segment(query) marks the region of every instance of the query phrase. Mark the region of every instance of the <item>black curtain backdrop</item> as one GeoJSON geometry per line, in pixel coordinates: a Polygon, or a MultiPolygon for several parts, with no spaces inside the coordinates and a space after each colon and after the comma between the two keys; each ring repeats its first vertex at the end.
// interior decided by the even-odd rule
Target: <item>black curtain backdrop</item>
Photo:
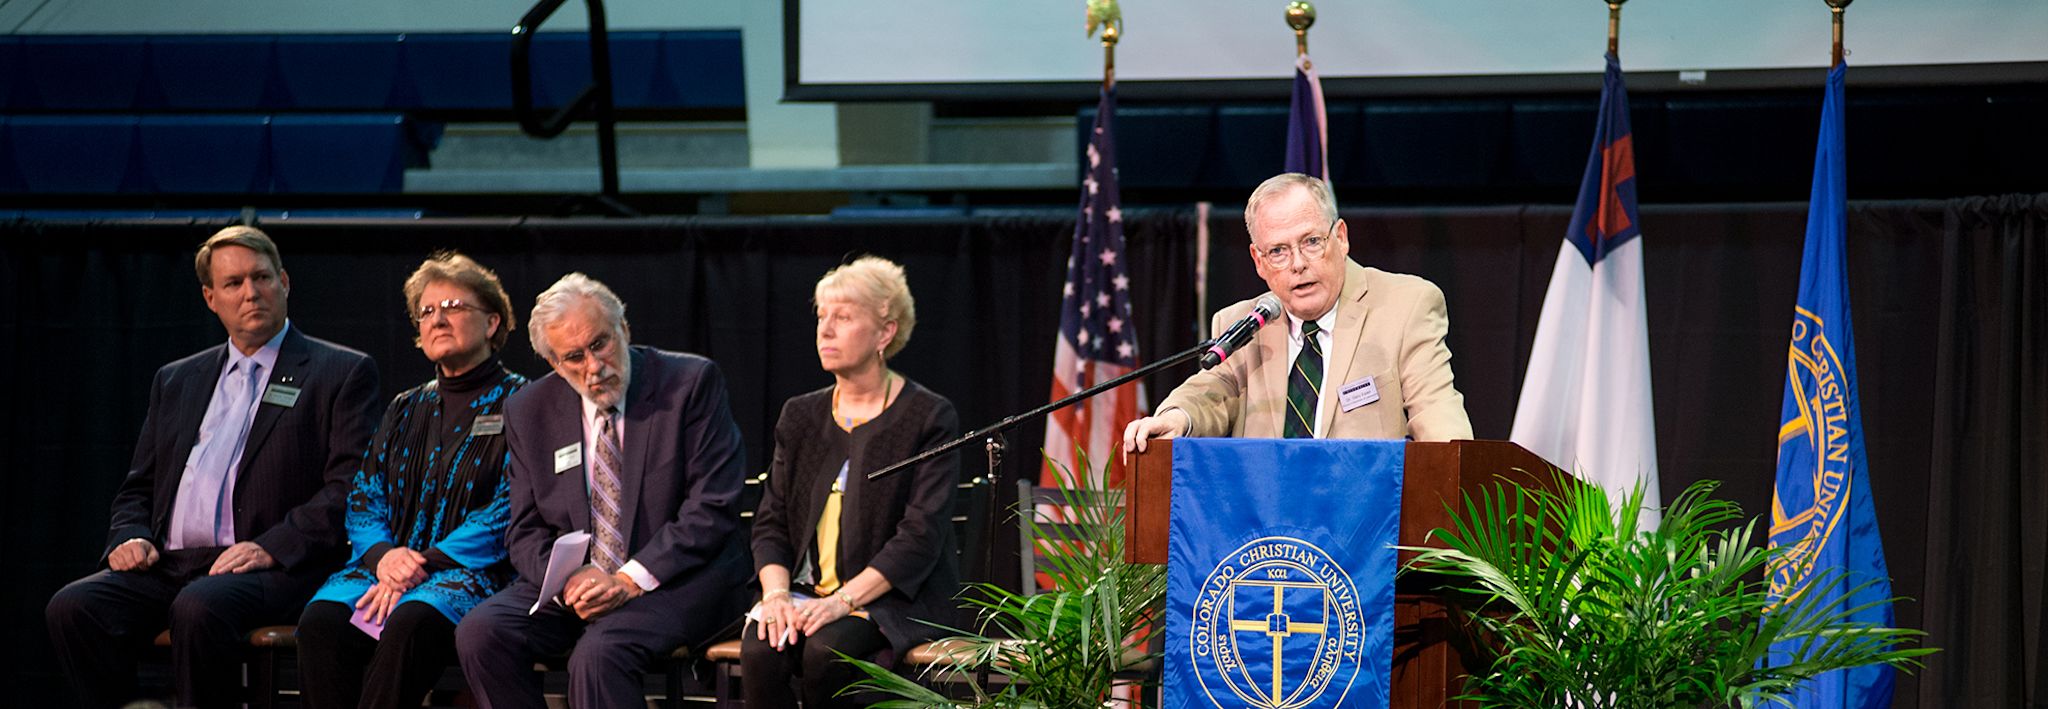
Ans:
{"type": "MultiPolygon", "coordinates": [[[[813,355],[809,296],[816,277],[853,254],[875,253],[904,263],[919,305],[919,324],[896,368],[954,400],[969,427],[1045,402],[1071,214],[1023,211],[958,219],[455,220],[265,224],[284,250],[295,326],[376,356],[390,395],[430,376],[401,313],[400,283],[430,250],[456,247],[498,270],[521,309],[560,274],[578,269],[610,284],[627,302],[635,342],[702,353],[722,365],[755,470],[783,399],[828,384],[813,355]]],[[[2044,706],[2048,587],[2048,482],[2048,285],[2048,194],[1940,201],[1851,203],[1850,261],[1860,383],[1873,490],[1897,593],[1918,599],[1898,609],[1901,624],[1925,629],[1942,652],[1900,683],[1897,707],[2044,706]]],[[[14,392],[0,406],[0,486],[15,573],[4,591],[7,665],[21,696],[32,704],[60,702],[40,614],[51,592],[91,569],[105,533],[108,506],[141,422],[149,377],[160,364],[223,340],[219,324],[198,300],[190,255],[218,225],[184,222],[20,223],[0,225],[0,371],[15,372],[14,392]]],[[[1791,307],[1797,285],[1804,204],[1645,206],[1646,262],[1660,470],[1666,496],[1708,477],[1754,516],[1768,512],[1791,307]]],[[[1359,262],[1432,278],[1449,297],[1454,365],[1479,437],[1506,437],[1567,207],[1347,210],[1359,262]]],[[[1205,315],[1194,310],[1195,211],[1134,209],[1126,213],[1142,354],[1158,357],[1188,346],[1205,315]]],[[[1212,308],[1259,292],[1235,204],[1210,218],[1212,308]]],[[[1004,480],[1035,474],[1042,426],[1014,431],[1004,480]]],[[[546,373],[519,332],[504,359],[529,376],[546,373]]],[[[1014,548],[997,551],[994,579],[1015,583],[1014,548]]],[[[1190,369],[1149,380],[1155,401],[1190,369]]],[[[981,458],[970,451],[962,474],[980,474],[981,458]]]]}

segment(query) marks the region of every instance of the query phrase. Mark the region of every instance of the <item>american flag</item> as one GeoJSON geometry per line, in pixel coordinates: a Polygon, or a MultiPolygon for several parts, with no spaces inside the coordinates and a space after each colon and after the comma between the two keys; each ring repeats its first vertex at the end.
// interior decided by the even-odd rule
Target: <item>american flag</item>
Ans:
{"type": "MultiPolygon", "coordinates": [[[[1112,123],[1115,106],[1114,88],[1103,88],[1086,153],[1079,210],[1062,298],[1060,331],[1056,349],[1051,395],[1052,401],[1131,371],[1138,363],[1137,333],[1132,323],[1126,245],[1120,206],[1112,123]]],[[[1092,465],[1091,476],[1109,469],[1108,479],[1087,480],[1094,486],[1120,481],[1122,474],[1117,448],[1123,428],[1146,409],[1142,384],[1135,381],[1054,413],[1048,423],[1044,448],[1049,462],[1041,472],[1041,485],[1060,484],[1058,464],[1068,471],[1081,472],[1074,450],[1080,445],[1092,465]]]]}

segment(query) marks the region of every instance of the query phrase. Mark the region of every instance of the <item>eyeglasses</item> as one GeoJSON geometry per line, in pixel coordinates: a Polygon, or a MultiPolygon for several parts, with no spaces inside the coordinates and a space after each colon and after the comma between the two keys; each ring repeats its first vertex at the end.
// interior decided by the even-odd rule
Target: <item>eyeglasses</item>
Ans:
{"type": "Polygon", "coordinates": [[[467,303],[461,299],[447,299],[439,302],[422,304],[414,315],[414,322],[418,323],[430,320],[438,313],[445,314],[452,317],[454,313],[467,310],[479,312],[484,311],[482,307],[467,303]]]}
{"type": "Polygon", "coordinates": [[[612,334],[607,333],[597,337],[583,348],[572,350],[558,354],[557,361],[563,365],[580,368],[592,357],[601,359],[607,356],[615,349],[616,341],[612,334]]]}
{"type": "Polygon", "coordinates": [[[1312,235],[1302,240],[1299,245],[1289,244],[1276,245],[1259,252],[1267,265],[1274,267],[1285,267],[1292,263],[1294,254],[1297,250],[1306,261],[1312,262],[1318,260],[1327,252],[1329,243],[1334,237],[1334,229],[1337,221],[1333,221],[1325,234],[1312,235]]]}

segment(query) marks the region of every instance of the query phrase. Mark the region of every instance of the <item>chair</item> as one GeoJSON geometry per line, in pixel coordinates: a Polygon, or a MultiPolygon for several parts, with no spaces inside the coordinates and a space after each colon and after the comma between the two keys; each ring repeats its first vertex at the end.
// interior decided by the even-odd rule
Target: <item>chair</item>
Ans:
{"type": "MultiPolygon", "coordinates": [[[[252,709],[272,709],[279,705],[282,671],[295,663],[296,643],[296,625],[260,626],[248,635],[249,658],[246,663],[244,698],[252,709]]],[[[156,635],[153,644],[159,648],[169,648],[171,635],[168,629],[156,635]]]]}
{"type": "MultiPolygon", "coordinates": [[[[950,517],[954,529],[955,549],[963,581],[969,583],[986,580],[990,555],[986,539],[992,526],[992,484],[986,477],[976,477],[957,485],[953,512],[950,517]]],[[[742,641],[735,639],[715,644],[706,649],[704,660],[715,664],[714,699],[718,707],[739,707],[744,705],[739,695],[741,682],[745,681],[740,670],[742,641]]],[[[923,667],[933,664],[944,657],[947,645],[942,641],[917,645],[906,652],[901,664],[907,667],[923,667]]],[[[765,473],[756,480],[765,485],[765,473]]],[[[742,514],[751,522],[751,512],[742,514]]]]}

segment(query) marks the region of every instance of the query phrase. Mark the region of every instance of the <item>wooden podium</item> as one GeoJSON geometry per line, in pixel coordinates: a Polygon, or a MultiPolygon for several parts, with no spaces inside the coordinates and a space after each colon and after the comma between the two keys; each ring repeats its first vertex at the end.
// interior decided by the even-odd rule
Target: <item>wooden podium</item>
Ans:
{"type": "MultiPolygon", "coordinates": [[[[1462,510],[1463,493],[1469,491],[1476,497],[1481,488],[1506,480],[1528,487],[1552,487],[1551,464],[1510,441],[1457,441],[1445,443],[1406,443],[1398,544],[1423,547],[1429,530],[1450,526],[1449,510],[1462,510]]],[[[1395,709],[1428,709],[1469,704],[1448,702],[1462,691],[1463,662],[1453,643],[1464,640],[1453,626],[1444,601],[1424,579],[1403,577],[1397,582],[1390,704],[1395,709]]],[[[1132,473],[1126,478],[1127,559],[1133,563],[1165,564],[1167,557],[1172,467],[1172,440],[1154,440],[1146,452],[1135,455],[1132,473]]],[[[1399,561],[1406,563],[1414,554],[1403,551],[1399,561]]]]}

